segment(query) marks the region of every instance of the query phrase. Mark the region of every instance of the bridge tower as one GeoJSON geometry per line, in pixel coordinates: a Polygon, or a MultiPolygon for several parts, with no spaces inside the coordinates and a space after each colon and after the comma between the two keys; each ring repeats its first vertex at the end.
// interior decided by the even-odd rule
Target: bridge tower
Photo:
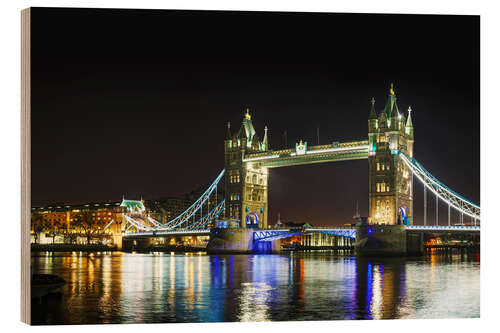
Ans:
{"type": "Polygon", "coordinates": [[[413,158],[414,131],[411,116],[411,108],[408,109],[408,118],[399,112],[396,101],[396,96],[392,83],[385,107],[378,116],[375,110],[375,99],[371,101],[371,109],[368,121],[368,141],[369,147],[368,151],[369,169],[369,216],[372,224],[388,224],[392,225],[406,223],[413,224],[413,178],[412,173],[398,155],[398,150],[410,158],[413,158]]]}
{"type": "Polygon", "coordinates": [[[266,126],[263,139],[261,142],[253,126],[249,109],[247,109],[242,121],[240,129],[232,135],[230,125],[228,122],[225,143],[225,185],[226,219],[232,219],[239,220],[241,228],[267,228],[268,192],[268,169],[256,163],[245,162],[245,154],[250,153],[266,152],[269,148],[266,126]]]}

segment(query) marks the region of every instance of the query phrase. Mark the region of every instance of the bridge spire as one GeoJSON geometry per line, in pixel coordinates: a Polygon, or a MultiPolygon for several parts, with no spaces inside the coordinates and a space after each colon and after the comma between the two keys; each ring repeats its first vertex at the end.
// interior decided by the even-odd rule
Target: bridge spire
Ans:
{"type": "Polygon", "coordinates": [[[405,129],[406,134],[410,136],[411,137],[413,137],[413,126],[411,117],[411,113],[412,111],[411,106],[409,106],[408,111],[408,116],[405,129]]]}
{"type": "Polygon", "coordinates": [[[397,111],[396,101],[396,97],[394,89],[394,85],[392,82],[391,84],[387,101],[383,111],[384,112],[386,113],[387,119],[397,116],[398,115],[394,111],[398,112],[397,111]]]}
{"type": "Polygon", "coordinates": [[[251,110],[248,108],[246,108],[246,112],[245,117],[246,119],[251,120],[251,116],[249,112],[251,110]]]}
{"type": "Polygon", "coordinates": [[[246,126],[245,120],[248,118],[243,118],[242,124],[239,135],[240,139],[248,139],[247,132],[245,126],[246,128],[245,124],[246,126]]]}
{"type": "Polygon", "coordinates": [[[262,147],[264,151],[267,151],[268,149],[268,136],[267,131],[268,133],[268,128],[269,127],[265,126],[264,131],[265,131],[264,136],[262,143],[262,147]]]}
{"type": "Polygon", "coordinates": [[[375,100],[372,96],[371,103],[371,108],[370,112],[369,119],[377,119],[377,117],[375,109],[375,100]]]}
{"type": "Polygon", "coordinates": [[[230,122],[228,122],[227,125],[226,140],[231,140],[232,136],[231,135],[230,126],[230,122]]]}

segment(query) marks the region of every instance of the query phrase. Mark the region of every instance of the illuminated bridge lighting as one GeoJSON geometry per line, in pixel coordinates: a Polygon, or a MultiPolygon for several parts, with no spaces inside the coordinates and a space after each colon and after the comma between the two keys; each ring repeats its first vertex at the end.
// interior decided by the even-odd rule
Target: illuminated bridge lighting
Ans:
{"type": "Polygon", "coordinates": [[[131,238],[138,237],[155,237],[159,236],[180,235],[186,236],[189,235],[195,235],[199,236],[206,235],[208,236],[210,234],[210,230],[208,229],[189,230],[187,229],[178,229],[174,230],[165,231],[151,232],[127,232],[122,234],[123,237],[131,238]]]}
{"type": "Polygon", "coordinates": [[[332,236],[336,236],[349,238],[354,239],[356,236],[356,229],[352,228],[309,228],[300,230],[292,229],[287,229],[261,230],[253,232],[253,241],[271,241],[290,237],[298,235],[305,235],[313,233],[320,233],[327,234],[332,236]]]}
{"type": "MultiPolygon", "coordinates": [[[[303,155],[309,155],[321,153],[332,153],[346,151],[357,151],[359,150],[364,151],[364,150],[368,151],[368,145],[363,145],[361,146],[345,147],[335,148],[323,149],[313,150],[309,150],[303,155]]],[[[291,153],[290,156],[296,156],[297,154],[295,153],[291,153]]]]}
{"type": "Polygon", "coordinates": [[[414,158],[411,160],[401,152],[398,152],[403,161],[422,184],[443,201],[463,214],[478,220],[480,220],[480,208],[479,206],[464,198],[443,184],[433,176],[417,162],[414,158]]]}
{"type": "Polygon", "coordinates": [[[149,216],[145,218],[141,216],[135,216],[124,214],[124,217],[128,225],[128,226],[124,235],[129,235],[133,233],[127,231],[134,227],[138,230],[133,234],[140,234],[145,236],[156,234],[165,231],[172,232],[170,231],[179,230],[181,234],[187,230],[203,230],[206,226],[208,224],[218,217],[225,209],[225,200],[223,200],[205,215],[197,220],[193,218],[202,211],[203,205],[207,203],[209,199],[216,189],[226,170],[222,170],[212,184],[208,188],[191,206],[178,216],[167,223],[163,224],[149,216]]]}
{"type": "Polygon", "coordinates": [[[265,160],[270,159],[277,158],[281,157],[278,155],[265,155],[267,156],[263,156],[250,158],[243,159],[243,162],[248,162],[261,160],[265,160]]]}
{"type": "Polygon", "coordinates": [[[458,232],[462,231],[465,232],[480,232],[480,226],[433,226],[429,225],[425,226],[419,225],[413,225],[405,227],[407,228],[405,229],[409,231],[432,232],[432,231],[441,232],[451,231],[458,232]]]}

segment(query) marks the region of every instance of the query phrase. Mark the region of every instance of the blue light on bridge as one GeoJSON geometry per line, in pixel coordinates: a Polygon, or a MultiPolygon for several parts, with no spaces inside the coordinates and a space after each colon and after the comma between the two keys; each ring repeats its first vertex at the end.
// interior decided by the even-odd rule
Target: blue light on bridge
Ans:
{"type": "Polygon", "coordinates": [[[227,228],[228,226],[228,225],[227,221],[218,221],[217,224],[217,228],[227,228]]]}
{"type": "Polygon", "coordinates": [[[372,228],[368,228],[367,231],[367,233],[371,235],[373,232],[372,228]]]}
{"type": "Polygon", "coordinates": [[[372,319],[372,316],[370,315],[372,302],[373,292],[373,268],[371,262],[368,262],[367,268],[366,287],[366,300],[365,311],[366,313],[365,318],[368,319],[372,319]]]}
{"type": "Polygon", "coordinates": [[[247,228],[258,228],[259,222],[259,215],[256,213],[249,213],[246,217],[246,222],[247,228]]]}

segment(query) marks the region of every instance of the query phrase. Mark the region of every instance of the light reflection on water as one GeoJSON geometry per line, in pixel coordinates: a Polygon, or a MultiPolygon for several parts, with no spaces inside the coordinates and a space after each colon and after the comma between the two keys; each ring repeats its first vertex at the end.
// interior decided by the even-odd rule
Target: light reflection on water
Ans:
{"type": "Polygon", "coordinates": [[[337,255],[326,252],[297,253],[282,255],[214,255],[155,253],[150,254],[104,253],[90,254],[74,252],[70,253],[35,253],[31,260],[35,272],[61,275],[68,283],[63,288],[61,298],[51,297],[39,304],[33,301],[32,322],[38,324],[185,322],[256,321],[417,318],[448,318],[479,317],[479,254],[461,254],[445,255],[435,252],[424,258],[410,258],[371,259],[337,255]]]}

